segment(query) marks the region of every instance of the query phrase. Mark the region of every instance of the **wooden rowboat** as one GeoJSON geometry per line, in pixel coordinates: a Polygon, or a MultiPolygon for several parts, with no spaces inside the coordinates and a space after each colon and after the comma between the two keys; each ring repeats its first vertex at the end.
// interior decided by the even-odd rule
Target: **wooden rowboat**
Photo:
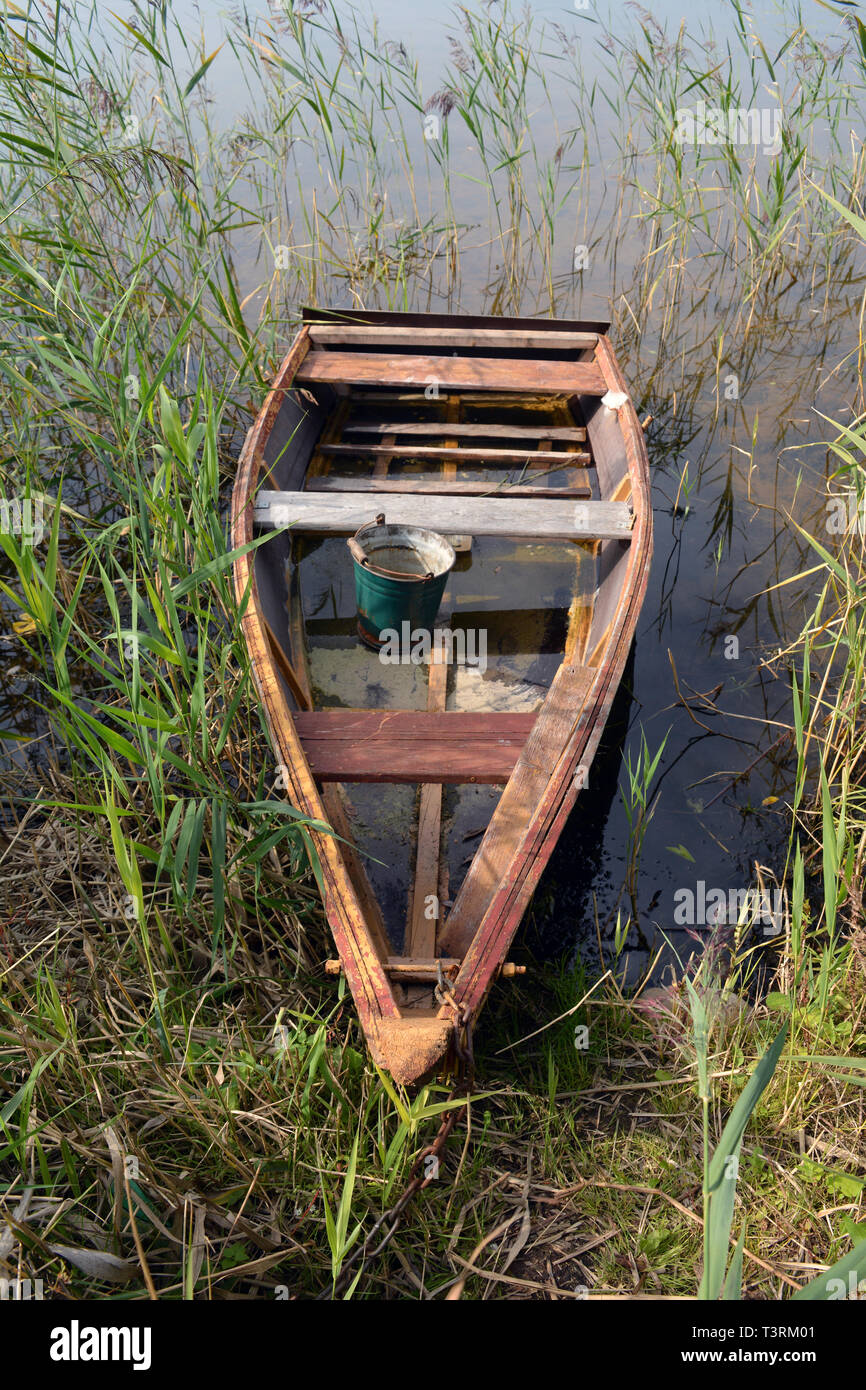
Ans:
{"type": "Polygon", "coordinates": [[[345,973],[374,1060],[402,1083],[415,1082],[461,1051],[494,980],[517,971],[506,959],[515,931],[581,788],[592,785],[591,764],[629,653],[647,582],[652,544],[648,451],[603,323],[305,309],[303,323],[243,448],[233,495],[233,545],[243,547],[264,529],[278,533],[236,561],[235,578],[244,632],[286,794],[294,805],[336,832],[315,831],[325,908],[339,957],[328,968],[345,973]],[[388,665],[356,640],[352,562],[344,539],[384,511],[387,522],[421,526],[448,535],[458,551],[427,660],[388,665]]]}

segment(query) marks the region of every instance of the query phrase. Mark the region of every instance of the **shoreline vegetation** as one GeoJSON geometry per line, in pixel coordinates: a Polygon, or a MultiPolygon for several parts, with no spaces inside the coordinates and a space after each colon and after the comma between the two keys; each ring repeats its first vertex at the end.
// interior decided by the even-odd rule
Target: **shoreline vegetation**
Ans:
{"type": "MultiPolygon", "coordinates": [[[[0,1279],[42,1281],[45,1298],[676,1298],[718,1295],[730,1260],[747,1299],[786,1300],[866,1240],[866,928],[864,924],[866,600],[862,525],[866,439],[860,344],[847,363],[821,361],[845,383],[847,417],[826,422],[827,473],[802,471],[808,516],[778,505],[778,524],[795,542],[776,587],[809,600],[761,663],[791,690],[782,730],[791,754],[783,851],[729,921],[698,931],[674,981],[628,972],[637,901],[654,891],[640,845],[660,798],[648,746],[620,778],[633,839],[620,918],[597,931],[603,970],[529,962],[531,987],[495,996],[476,1060],[480,1088],[386,1246],[366,1263],[357,1258],[455,1104],[440,1083],[405,1095],[369,1063],[345,988],[321,969],[332,949],[319,903],[306,821],[278,796],[231,588],[225,505],[241,440],[303,302],[429,307],[460,305],[468,280],[483,282],[488,313],[561,312],[573,290],[572,245],[590,253],[611,232],[643,237],[635,274],[615,306],[624,339],[651,322],[660,361],[687,353],[677,311],[723,276],[731,294],[710,341],[718,413],[768,309],[791,278],[820,299],[855,278],[866,241],[863,145],[847,132],[864,110],[866,30],[839,9],[832,42],[813,38],[811,14],[788,6],[786,42],[769,51],[734,0],[729,15],[738,55],[665,29],[636,6],[625,37],[595,26],[605,77],[587,87],[573,33],[535,26],[504,6],[459,10],[443,85],[425,94],[411,53],[363,29],[351,10],[319,1],[234,20],[213,52],[163,4],[135,4],[104,43],[84,18],[34,6],[0,20],[3,186],[0,249],[1,488],[8,518],[39,510],[40,536],[0,531],[0,636],[6,749],[0,789],[0,1279]],[[676,142],[676,111],[698,103],[726,111],[781,110],[778,151],[676,142]],[[727,1123],[756,1073],[762,1083],[735,1147],[737,1201],[722,1215],[707,1199],[727,1123]],[[246,85],[250,109],[221,130],[211,67],[230,55],[246,85]],[[586,194],[603,149],[620,174],[609,223],[586,194]],[[478,223],[461,222],[459,133],[472,136],[478,223]],[[753,915],[772,901],[773,936],[754,931],[753,915]],[[549,94],[555,82],[570,90],[570,117],[549,94]],[[841,497],[845,524],[821,525],[841,497]]],[[[678,462],[671,500],[688,511],[691,482],[678,462]]],[[[654,367],[645,399],[665,401],[654,367]]]]}

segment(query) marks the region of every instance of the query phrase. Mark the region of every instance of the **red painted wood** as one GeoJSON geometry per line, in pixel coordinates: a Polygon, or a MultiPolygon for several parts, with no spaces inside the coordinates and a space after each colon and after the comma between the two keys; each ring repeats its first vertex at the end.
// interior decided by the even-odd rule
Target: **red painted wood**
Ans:
{"type": "Polygon", "coordinates": [[[294,722],[313,775],[324,781],[363,781],[496,784],[507,781],[537,716],[533,714],[362,710],[337,709],[294,714],[294,722]]]}
{"type": "Polygon", "coordinates": [[[426,386],[433,382],[447,389],[580,394],[602,397],[607,388],[601,371],[595,363],[550,361],[527,358],[497,358],[352,352],[314,350],[309,353],[297,373],[296,380],[302,383],[324,382],[382,386],[426,386]]]}

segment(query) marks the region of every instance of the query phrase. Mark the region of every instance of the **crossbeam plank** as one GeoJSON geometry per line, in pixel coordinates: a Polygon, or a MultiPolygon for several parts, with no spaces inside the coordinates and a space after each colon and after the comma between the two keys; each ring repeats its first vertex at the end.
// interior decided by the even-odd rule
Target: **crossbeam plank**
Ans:
{"type": "MultiPolygon", "coordinates": [[[[375,403],[379,406],[391,404],[419,406],[429,411],[436,408],[439,402],[420,391],[378,388],[374,384],[368,387],[356,386],[351,391],[351,405],[375,403]]],[[[474,391],[469,399],[472,405],[513,407],[515,403],[513,395],[509,390],[474,391]]],[[[532,395],[531,405],[536,409],[548,408],[552,410],[567,406],[571,392],[555,391],[532,395]]]]}
{"type": "Polygon", "coordinates": [[[467,446],[463,447],[396,444],[357,444],[335,443],[320,446],[320,451],[327,454],[349,456],[392,456],[453,462],[458,466],[462,463],[479,462],[494,465],[510,463],[532,463],[534,468],[542,464],[555,464],[570,467],[591,464],[591,455],[585,451],[570,453],[564,451],[542,450],[531,447],[524,449],[488,448],[467,446]]]}
{"type": "Polygon", "coordinates": [[[434,736],[439,744],[449,740],[459,743],[468,740],[493,743],[503,740],[524,739],[535,722],[536,714],[510,711],[441,711],[353,708],[341,706],[310,711],[302,710],[292,714],[300,737],[317,740],[356,741],[384,739],[390,742],[405,741],[410,743],[434,736]]]}
{"type": "Polygon", "coordinates": [[[329,475],[309,479],[307,490],[315,492],[346,492],[403,493],[409,480],[414,493],[435,495],[485,496],[558,499],[591,497],[591,488],[588,484],[556,488],[538,484],[513,483],[493,481],[449,479],[445,477],[413,474],[410,478],[352,477],[329,475]]]}
{"type": "Polygon", "coordinates": [[[586,442],[586,431],[583,427],[518,425],[469,422],[450,423],[443,421],[390,422],[348,421],[343,428],[343,433],[383,435],[443,436],[447,434],[455,437],[480,437],[537,440],[541,438],[571,442],[586,442]]]}
{"type": "Polygon", "coordinates": [[[316,345],[331,347],[335,345],[374,346],[384,350],[390,346],[407,344],[415,349],[419,346],[444,349],[465,348],[570,351],[594,349],[598,342],[597,334],[585,332],[486,329],[373,326],[355,325],[311,325],[309,329],[310,340],[316,345]]]}
{"type": "Polygon", "coordinates": [[[346,782],[463,783],[494,784],[507,782],[522,747],[535,722],[536,713],[518,714],[331,709],[294,714],[295,724],[313,774],[321,780],[346,782]]]}
{"type": "MultiPolygon", "coordinates": [[[[386,522],[432,529],[446,534],[491,535],[520,539],[570,540],[629,539],[634,519],[627,502],[611,503],[593,500],[521,499],[505,497],[439,497],[410,492],[390,494],[385,510],[386,522]]],[[[257,525],[280,528],[292,526],[303,532],[350,534],[374,519],[375,513],[370,494],[362,492],[261,492],[256,499],[253,516],[257,525]]]]}
{"type": "Polygon", "coordinates": [[[425,386],[435,383],[441,388],[448,389],[552,394],[557,392],[602,397],[607,389],[602,372],[594,363],[549,361],[526,358],[517,359],[349,352],[314,350],[307,355],[296,374],[295,382],[301,384],[315,383],[393,386],[425,386]]]}

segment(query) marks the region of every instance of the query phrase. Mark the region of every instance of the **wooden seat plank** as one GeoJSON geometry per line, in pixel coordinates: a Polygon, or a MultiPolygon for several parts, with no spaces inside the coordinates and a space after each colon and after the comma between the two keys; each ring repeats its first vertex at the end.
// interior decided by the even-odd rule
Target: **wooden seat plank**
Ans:
{"type": "Polygon", "coordinates": [[[543,463],[572,467],[591,464],[591,456],[587,451],[575,452],[541,450],[531,446],[525,449],[468,447],[395,444],[354,444],[340,443],[321,445],[321,452],[333,455],[402,457],[425,460],[453,462],[457,465],[464,463],[489,463],[493,465],[531,462],[535,468],[543,463]],[[454,459],[447,459],[446,455],[454,455],[454,459]]]}
{"type": "MultiPolygon", "coordinates": [[[[425,411],[429,419],[438,418],[436,414],[443,398],[436,399],[427,395],[424,390],[406,388],[402,390],[372,386],[334,387],[336,391],[348,391],[351,406],[374,404],[379,407],[393,403],[402,406],[419,407],[425,411]]],[[[572,392],[559,390],[535,393],[525,403],[515,402],[513,391],[506,390],[473,390],[465,398],[473,406],[492,408],[500,406],[510,409],[517,405],[529,403],[540,414],[545,410],[555,411],[567,408],[572,392]]]]}
{"type": "MultiPolygon", "coordinates": [[[[590,484],[557,488],[542,484],[512,483],[507,481],[463,480],[412,474],[410,480],[413,493],[435,495],[496,496],[526,498],[591,498],[590,484]]],[[[307,490],[317,492],[348,492],[403,493],[407,485],[407,478],[353,477],[328,475],[310,480],[307,490]]]]}
{"type": "MultiPolygon", "coordinates": [[[[388,523],[417,526],[447,534],[490,535],[519,539],[570,540],[629,539],[634,519],[627,502],[609,503],[590,499],[576,501],[552,499],[457,496],[441,497],[409,492],[390,494],[387,503],[382,505],[388,523]]],[[[349,535],[374,519],[376,503],[365,492],[260,492],[255,501],[254,518],[257,525],[273,527],[296,527],[299,531],[349,535]]]]}
{"type": "MultiPolygon", "coordinates": [[[[481,437],[536,441],[541,438],[571,442],[586,442],[586,428],[565,426],[505,425],[497,423],[460,422],[448,425],[447,434],[456,437],[476,438],[481,437]]],[[[360,421],[347,421],[343,428],[343,434],[404,435],[431,436],[437,437],[446,435],[445,421],[378,422],[360,421]]]]}
{"type": "Polygon", "coordinates": [[[533,713],[483,713],[331,709],[311,712],[301,711],[294,715],[296,728],[313,774],[322,781],[461,783],[495,784],[507,782],[537,716],[533,713]]]}
{"type": "Polygon", "coordinates": [[[335,345],[374,346],[384,350],[391,345],[407,344],[413,347],[468,348],[568,351],[594,349],[599,337],[592,332],[545,330],[538,331],[490,329],[376,326],[343,324],[337,325],[309,324],[309,335],[313,344],[330,347],[335,345]]]}
{"type": "Polygon", "coordinates": [[[535,721],[536,713],[505,711],[440,711],[354,708],[339,706],[315,710],[296,711],[293,716],[299,735],[303,738],[311,737],[317,740],[343,740],[386,739],[391,742],[401,740],[410,742],[434,735],[437,741],[474,739],[492,741],[525,738],[535,721]]]}
{"type": "Polygon", "coordinates": [[[595,363],[538,360],[530,358],[498,358],[352,352],[313,350],[305,358],[295,376],[295,382],[302,385],[314,383],[392,386],[425,386],[435,383],[441,388],[448,389],[552,394],[558,392],[601,397],[607,389],[603,375],[595,363]]]}

